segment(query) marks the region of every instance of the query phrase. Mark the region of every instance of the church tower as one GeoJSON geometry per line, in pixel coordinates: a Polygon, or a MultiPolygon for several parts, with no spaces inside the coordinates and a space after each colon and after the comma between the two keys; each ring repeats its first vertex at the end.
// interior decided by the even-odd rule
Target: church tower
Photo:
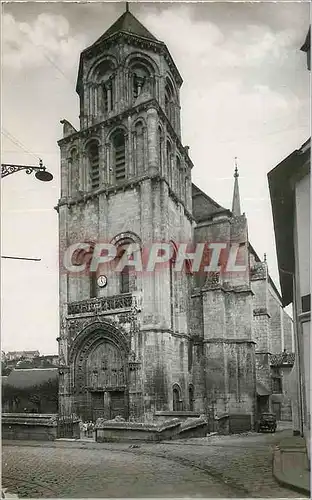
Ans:
{"type": "Polygon", "coordinates": [[[60,333],[59,340],[60,376],[60,412],[65,415],[75,413],[85,420],[94,420],[99,417],[112,418],[119,415],[127,419],[152,419],[155,412],[189,408],[188,333],[188,301],[187,297],[188,279],[186,274],[171,272],[177,242],[187,243],[192,240],[192,205],[191,162],[181,142],[180,101],[181,76],[165,44],[154,37],[132,14],[127,7],[126,12],[94,43],[81,53],[76,91],[80,101],[80,127],[77,131],[67,120],[63,120],[63,138],[58,142],[61,153],[61,197],[58,204],[60,249],[61,258],[71,245],[85,243],[85,250],[76,250],[71,261],[71,272],[62,267],[60,273],[60,333]],[[90,261],[90,256],[98,243],[112,243],[117,247],[116,263],[132,244],[146,250],[151,242],[170,242],[173,254],[170,264],[155,272],[132,273],[131,266],[118,273],[113,264],[99,269],[76,273],[74,267],[90,261]]]}

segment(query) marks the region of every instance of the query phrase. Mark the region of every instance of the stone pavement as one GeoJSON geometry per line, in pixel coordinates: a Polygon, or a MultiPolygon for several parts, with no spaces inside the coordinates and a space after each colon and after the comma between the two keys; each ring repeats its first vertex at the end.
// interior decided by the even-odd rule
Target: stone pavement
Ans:
{"type": "Polygon", "coordinates": [[[308,466],[308,461],[306,448],[306,444],[304,438],[297,436],[288,436],[282,438],[276,445],[274,450],[273,467],[273,474],[276,480],[282,485],[304,494],[310,495],[310,472],[308,466]]]}
{"type": "Polygon", "coordinates": [[[272,460],[274,448],[279,441],[292,435],[292,430],[285,430],[272,434],[248,433],[244,435],[221,436],[157,443],[107,443],[58,441],[49,443],[21,442],[4,442],[3,451],[3,483],[10,491],[25,497],[106,497],[161,497],[196,496],[210,498],[230,498],[234,497],[245,498],[298,498],[298,494],[279,485],[272,475],[272,460]]]}

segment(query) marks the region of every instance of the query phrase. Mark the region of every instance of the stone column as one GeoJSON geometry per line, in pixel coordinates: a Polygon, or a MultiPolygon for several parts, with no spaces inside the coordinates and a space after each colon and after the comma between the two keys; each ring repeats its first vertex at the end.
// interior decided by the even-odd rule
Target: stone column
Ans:
{"type": "Polygon", "coordinates": [[[134,132],[131,132],[131,160],[130,158],[131,164],[131,175],[133,176],[137,176],[138,174],[137,170],[136,151],[136,132],[132,131],[134,132]]]}
{"type": "Polygon", "coordinates": [[[103,119],[103,89],[102,85],[99,85],[98,88],[98,97],[97,101],[98,113],[100,119],[103,119]]]}
{"type": "Polygon", "coordinates": [[[126,170],[125,174],[126,181],[129,177],[129,149],[130,134],[126,134],[124,135],[125,145],[125,164],[126,170]]]}
{"type": "Polygon", "coordinates": [[[108,110],[108,112],[109,114],[112,110],[112,105],[111,107],[112,101],[112,84],[110,80],[106,85],[107,91],[108,110]]]}
{"type": "Polygon", "coordinates": [[[92,103],[93,99],[92,90],[92,86],[90,83],[88,86],[88,116],[89,120],[88,121],[88,125],[90,125],[90,120],[92,117],[92,103]]]}
{"type": "Polygon", "coordinates": [[[111,174],[110,167],[111,169],[110,152],[110,143],[106,143],[105,146],[105,160],[104,179],[104,183],[111,184],[111,174]]]}
{"type": "Polygon", "coordinates": [[[133,132],[131,131],[132,125],[132,120],[130,116],[128,118],[128,163],[127,161],[128,167],[128,176],[129,178],[133,177],[134,173],[133,162],[133,132]]]}
{"type": "Polygon", "coordinates": [[[66,316],[67,318],[68,288],[68,271],[64,268],[62,259],[68,245],[67,229],[68,225],[68,210],[67,206],[61,206],[59,209],[59,251],[61,260],[60,264],[59,279],[59,303],[60,325],[58,341],[59,345],[59,364],[60,368],[64,368],[64,373],[60,381],[59,390],[59,412],[63,412],[63,414],[70,414],[70,387],[69,378],[65,371],[68,366],[68,354],[67,350],[68,346],[68,334],[66,316]]]}
{"type": "Polygon", "coordinates": [[[61,198],[67,198],[68,194],[68,188],[69,180],[68,178],[69,174],[68,163],[68,159],[65,155],[65,152],[61,150],[61,198]]]}
{"type": "Polygon", "coordinates": [[[157,112],[155,108],[151,108],[147,110],[147,139],[148,161],[148,168],[149,174],[154,174],[158,171],[157,164],[157,112]]]}
{"type": "Polygon", "coordinates": [[[94,115],[97,119],[98,115],[98,87],[96,86],[94,86],[94,115]]]}

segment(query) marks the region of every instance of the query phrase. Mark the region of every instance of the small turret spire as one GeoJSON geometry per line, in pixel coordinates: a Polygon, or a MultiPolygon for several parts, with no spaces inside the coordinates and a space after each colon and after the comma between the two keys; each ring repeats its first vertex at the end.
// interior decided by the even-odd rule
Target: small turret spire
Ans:
{"type": "Polygon", "coordinates": [[[239,189],[238,178],[239,176],[237,162],[237,157],[235,157],[234,162],[235,160],[234,183],[233,199],[232,204],[232,212],[234,216],[240,216],[241,214],[240,201],[239,189]]]}
{"type": "Polygon", "coordinates": [[[126,2],[126,12],[127,12],[131,11],[129,9],[129,2],[126,2]]]}

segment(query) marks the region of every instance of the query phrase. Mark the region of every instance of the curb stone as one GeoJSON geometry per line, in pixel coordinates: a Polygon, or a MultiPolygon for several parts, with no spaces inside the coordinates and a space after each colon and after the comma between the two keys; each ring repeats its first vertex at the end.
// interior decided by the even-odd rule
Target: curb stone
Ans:
{"type": "Polygon", "coordinates": [[[281,462],[281,452],[278,446],[276,446],[273,451],[273,460],[272,469],[273,476],[278,483],[282,486],[286,488],[308,496],[310,497],[310,488],[306,487],[287,479],[285,475],[282,471],[281,462]]]}

